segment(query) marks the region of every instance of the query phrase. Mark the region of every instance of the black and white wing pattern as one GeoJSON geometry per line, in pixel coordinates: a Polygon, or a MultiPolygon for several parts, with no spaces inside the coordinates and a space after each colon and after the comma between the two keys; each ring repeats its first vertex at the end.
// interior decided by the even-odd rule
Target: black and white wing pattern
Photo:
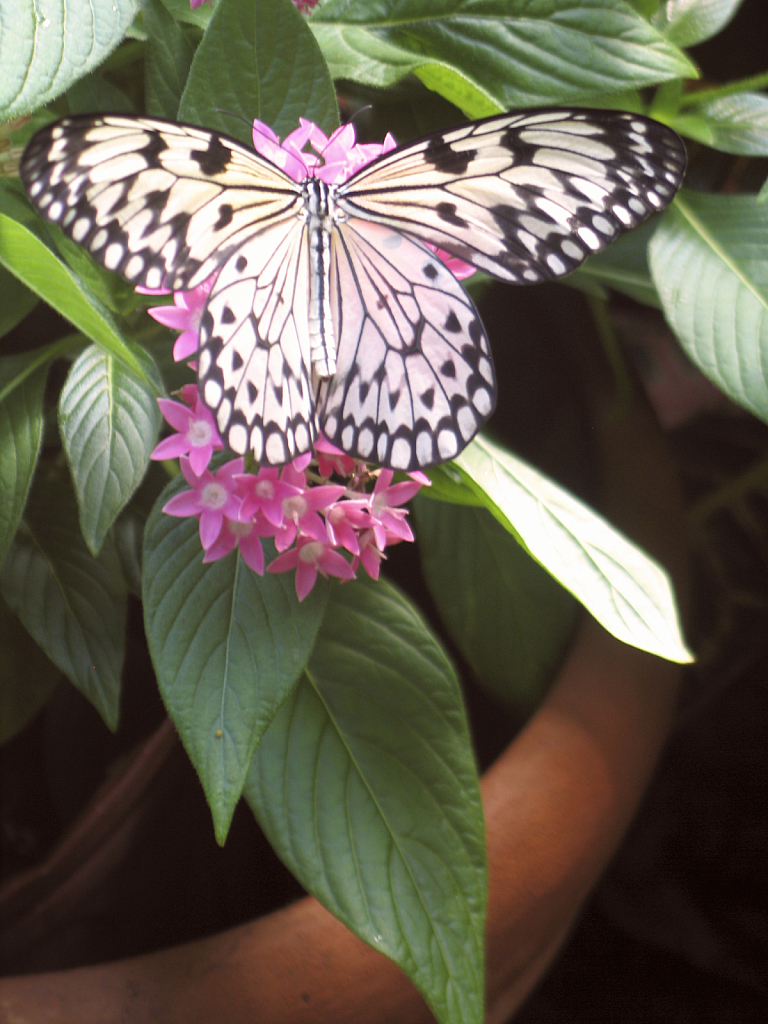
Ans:
{"type": "Polygon", "coordinates": [[[309,266],[306,229],[294,219],[275,222],[252,236],[228,258],[217,277],[201,318],[198,381],[203,401],[214,414],[222,437],[227,439],[230,449],[241,454],[251,449],[257,462],[280,466],[310,448],[316,434],[315,399],[308,332],[309,266]]]}
{"type": "Polygon", "coordinates": [[[50,220],[59,224],[72,239],[87,248],[100,264],[125,276],[133,284],[155,289],[189,290],[207,280],[245,241],[264,226],[282,220],[295,220],[302,207],[301,187],[276,166],[232,139],[198,128],[147,118],[81,115],[48,125],[33,137],[23,155],[19,173],[34,205],[50,220]]]}
{"type": "Polygon", "coordinates": [[[399,469],[423,468],[456,456],[487,419],[495,405],[496,385],[486,336],[471,300],[443,264],[423,243],[434,245],[506,281],[525,284],[561,276],[672,200],[686,166],[683,145],[673,131],[637,114],[600,110],[549,108],[488,118],[411,143],[372,162],[343,184],[328,186],[311,178],[296,183],[278,167],[230,138],[201,129],[152,119],[115,116],[72,117],[42,129],[29,143],[21,162],[21,176],[33,204],[106,267],[145,287],[188,291],[217,274],[201,320],[198,378],[203,399],[215,415],[222,435],[235,452],[253,451],[258,461],[278,465],[309,449],[318,429],[350,454],[399,469]]]}
{"type": "Polygon", "coordinates": [[[491,352],[480,318],[469,296],[440,259],[420,242],[385,226],[358,219],[348,219],[333,236],[331,274],[332,311],[338,348],[336,374],[321,385],[319,404],[320,430],[330,441],[354,457],[405,470],[437,464],[457,455],[494,410],[496,391],[491,352]]]}
{"type": "Polygon", "coordinates": [[[379,222],[433,244],[500,279],[517,284],[535,283],[570,273],[592,253],[601,250],[622,233],[668,205],[681,185],[686,159],[683,143],[673,131],[648,118],[627,112],[576,108],[541,108],[476,121],[411,143],[375,160],[337,189],[336,202],[345,214],[379,222]]]}

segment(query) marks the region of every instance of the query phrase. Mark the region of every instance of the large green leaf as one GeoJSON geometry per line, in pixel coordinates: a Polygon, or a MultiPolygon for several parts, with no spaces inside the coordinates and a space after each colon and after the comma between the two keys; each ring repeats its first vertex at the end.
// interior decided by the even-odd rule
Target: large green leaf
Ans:
{"type": "Polygon", "coordinates": [[[252,140],[250,125],[255,117],[266,123],[282,136],[296,128],[300,116],[311,119],[327,130],[338,125],[338,113],[334,89],[325,63],[305,20],[288,0],[219,0],[194,58],[179,109],[179,119],[226,133],[250,145],[252,140]]]}
{"type": "Polygon", "coordinates": [[[605,628],[623,642],[674,661],[687,662],[693,659],[682,638],[673,591],[666,571],[595,512],[524,461],[480,435],[454,462],[465,481],[495,516],[545,569],[578,599],[605,628]]]}
{"type": "Polygon", "coordinates": [[[68,0],[64,3],[48,4],[0,0],[0,122],[32,111],[56,98],[80,78],[99,65],[124,37],[138,10],[137,0],[68,0]]]}
{"type": "Polygon", "coordinates": [[[662,31],[669,40],[682,47],[689,47],[706,40],[720,32],[733,18],[744,0],[665,0],[652,22],[662,31]]]}
{"type": "Polygon", "coordinates": [[[244,793],[274,848],[303,885],[360,938],[395,961],[416,984],[442,1024],[479,1024],[483,1015],[483,938],[486,886],[482,815],[476,772],[460,690],[449,662],[414,608],[388,585],[358,582],[334,587],[313,654],[300,685],[280,709],[256,751],[244,793]]]}
{"type": "Polygon", "coordinates": [[[499,109],[551,103],[596,101],[596,97],[681,76],[696,77],[695,66],[623,0],[476,0],[332,0],[317,9],[309,23],[336,78],[348,78],[368,85],[387,86],[414,72],[428,85],[459,106],[468,116],[477,117],[499,109]]]}
{"type": "Polygon", "coordinates": [[[744,92],[684,107],[680,114],[669,119],[670,126],[718,150],[741,155],[768,156],[768,96],[754,92],[744,92]]]}
{"type": "Polygon", "coordinates": [[[171,15],[161,0],[144,0],[143,9],[144,22],[148,33],[145,56],[145,91],[146,113],[155,116],[175,120],[195,52],[195,46],[190,35],[171,15]]]}
{"type": "Polygon", "coordinates": [[[81,529],[91,552],[97,554],[108,530],[143,478],[162,421],[156,399],[163,386],[150,357],[141,350],[136,349],[136,356],[145,366],[147,375],[155,381],[155,388],[149,388],[129,372],[111,356],[91,345],[80,355],[71,368],[60,397],[59,420],[62,440],[71,470],[79,505],[81,529]]]}
{"type": "Polygon", "coordinates": [[[735,401],[768,422],[768,228],[768,208],[751,196],[715,196],[686,191],[675,200],[650,244],[650,265],[666,316],[687,353],[707,377],[735,401]]]}
{"type": "Polygon", "coordinates": [[[86,547],[79,528],[76,504],[66,476],[53,469],[36,475],[20,528],[0,573],[0,593],[44,652],[96,708],[111,730],[117,727],[121,675],[125,645],[126,591],[114,547],[106,542],[96,560],[86,547]]]}
{"type": "Polygon", "coordinates": [[[37,296],[24,286],[20,280],[0,265],[0,295],[2,299],[0,306],[0,338],[20,323],[34,307],[37,302],[37,296]]]}
{"type": "Polygon", "coordinates": [[[35,353],[0,358],[0,566],[4,560],[20,522],[40,449],[43,423],[43,398],[48,368],[47,362],[40,364],[35,353]]]}
{"type": "Polygon", "coordinates": [[[570,594],[545,572],[487,510],[431,500],[429,490],[412,503],[418,534],[418,547],[427,585],[453,642],[461,652],[481,684],[520,709],[530,710],[542,695],[572,631],[577,605],[570,594]]]}
{"type": "Polygon", "coordinates": [[[183,486],[183,480],[170,484],[156,504],[145,527],[142,581],[147,638],[162,697],[201,780],[212,811],[217,838],[223,843],[257,743],[306,665],[325,606],[328,588],[321,583],[301,605],[297,600],[292,576],[253,574],[236,552],[213,564],[204,564],[196,520],[169,517],[160,510],[167,500],[183,486]]]}

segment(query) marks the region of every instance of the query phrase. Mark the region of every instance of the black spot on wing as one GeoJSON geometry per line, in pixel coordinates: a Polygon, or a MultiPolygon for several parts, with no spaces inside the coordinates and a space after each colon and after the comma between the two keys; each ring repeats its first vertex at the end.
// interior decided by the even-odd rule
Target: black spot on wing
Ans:
{"type": "Polygon", "coordinates": [[[235,268],[238,273],[242,273],[247,267],[248,263],[247,258],[243,255],[239,255],[236,261],[235,268]]]}
{"type": "Polygon", "coordinates": [[[460,321],[453,310],[451,310],[446,319],[443,329],[450,333],[458,333],[461,329],[460,321]]]}
{"type": "Polygon", "coordinates": [[[449,202],[441,202],[437,204],[436,211],[439,218],[445,222],[453,226],[465,228],[469,226],[467,222],[463,218],[458,215],[456,204],[449,202]]]}
{"type": "Polygon", "coordinates": [[[192,160],[198,163],[203,174],[207,176],[214,176],[223,172],[231,161],[232,151],[216,136],[211,136],[206,149],[194,151],[190,154],[192,160]]]}
{"type": "Polygon", "coordinates": [[[463,175],[476,156],[476,150],[457,151],[451,146],[447,144],[440,138],[431,139],[424,151],[424,159],[439,171],[448,174],[458,176],[463,175]]]}
{"type": "Polygon", "coordinates": [[[435,280],[438,275],[438,271],[435,265],[431,262],[426,262],[422,269],[424,276],[431,280],[435,280]]]}
{"type": "Polygon", "coordinates": [[[455,379],[456,375],[456,368],[453,360],[446,360],[440,368],[440,372],[441,376],[450,379],[455,379]]]}
{"type": "Polygon", "coordinates": [[[227,203],[222,203],[219,208],[219,216],[213,228],[214,231],[218,231],[229,225],[232,221],[233,217],[233,208],[231,204],[227,203]]]}
{"type": "Polygon", "coordinates": [[[230,307],[228,305],[223,309],[221,319],[223,324],[230,324],[234,322],[236,318],[234,313],[230,307]]]}
{"type": "MultiPolygon", "coordinates": [[[[258,398],[259,390],[249,378],[246,383],[247,398],[249,405],[253,405],[258,398]]],[[[242,358],[239,363],[242,365],[242,358]]],[[[240,367],[235,367],[233,368],[237,369],[240,367]]]]}
{"type": "Polygon", "coordinates": [[[434,388],[430,388],[419,396],[422,403],[427,409],[431,410],[434,406],[435,392],[434,388]]]}

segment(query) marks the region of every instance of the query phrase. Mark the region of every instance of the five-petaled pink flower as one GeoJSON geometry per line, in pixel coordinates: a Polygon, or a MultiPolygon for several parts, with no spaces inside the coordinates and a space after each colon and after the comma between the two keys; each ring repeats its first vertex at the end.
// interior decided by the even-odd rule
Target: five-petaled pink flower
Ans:
{"type": "Polygon", "coordinates": [[[187,385],[181,390],[182,397],[190,404],[184,404],[166,399],[158,399],[158,404],[165,420],[178,432],[159,442],[150,457],[154,460],[165,460],[188,455],[190,468],[198,477],[207,468],[214,450],[223,450],[224,446],[219,435],[211,413],[200,399],[195,385],[187,385]]]}

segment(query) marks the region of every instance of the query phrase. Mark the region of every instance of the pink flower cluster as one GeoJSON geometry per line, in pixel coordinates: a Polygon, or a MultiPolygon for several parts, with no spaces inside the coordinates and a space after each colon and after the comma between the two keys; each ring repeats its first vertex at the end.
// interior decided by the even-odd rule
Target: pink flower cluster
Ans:
{"type": "Polygon", "coordinates": [[[255,473],[245,473],[243,457],[235,458],[213,471],[208,468],[213,452],[224,448],[209,410],[202,404],[195,385],[186,385],[180,392],[183,402],[159,399],[162,414],[176,432],[159,443],[151,457],[155,459],[179,458],[182,473],[189,487],[169,500],[162,511],[173,516],[197,518],[205,563],[220,559],[237,548],[248,566],[261,576],[266,568],[261,538],[272,537],[279,555],[267,566],[270,573],[296,569],[295,584],[299,600],[305,599],[319,574],[352,580],[360,563],[372,578],[378,578],[381,560],[388,545],[414,539],[403,506],[429,480],[424,474],[414,473],[411,480],[393,484],[392,470],[371,471],[319,437],[313,453],[306,453],[281,468],[264,466],[255,473]]]}
{"type": "MultiPolygon", "coordinates": [[[[163,415],[175,432],[157,445],[151,457],[160,460],[180,458],[181,471],[190,488],[173,497],[163,508],[168,515],[198,518],[205,563],[221,558],[237,548],[247,564],[260,575],[265,568],[262,538],[272,537],[278,554],[268,567],[270,573],[296,569],[296,589],[300,601],[310,592],[319,574],[352,580],[360,563],[372,578],[377,578],[387,546],[413,538],[403,506],[429,480],[423,473],[411,473],[411,480],[393,484],[392,470],[371,470],[319,437],[313,451],[282,467],[262,467],[255,473],[245,473],[245,459],[236,457],[213,472],[208,468],[214,452],[225,449],[211,413],[203,403],[194,383],[180,389],[181,402],[164,399],[158,400],[163,415]]],[[[300,126],[282,142],[266,124],[254,121],[253,139],[256,150],[297,182],[314,175],[329,184],[341,183],[366,164],[397,145],[390,134],[382,144],[357,144],[353,125],[347,124],[327,137],[314,123],[300,118],[300,126]],[[314,152],[304,152],[308,144],[314,152]]],[[[200,321],[216,276],[191,291],[174,293],[174,303],[147,310],[158,322],[181,332],[174,345],[174,360],[191,360],[197,352],[200,321]]],[[[475,268],[436,249],[457,278],[469,277],[475,268]]]]}

